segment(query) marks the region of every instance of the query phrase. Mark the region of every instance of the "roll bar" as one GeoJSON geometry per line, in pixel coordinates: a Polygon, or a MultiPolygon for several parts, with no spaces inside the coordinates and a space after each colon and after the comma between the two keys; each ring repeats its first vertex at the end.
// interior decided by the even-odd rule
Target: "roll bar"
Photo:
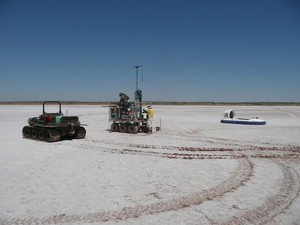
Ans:
{"type": "Polygon", "coordinates": [[[52,103],[58,104],[59,106],[59,114],[62,114],[61,109],[61,103],[58,101],[45,101],[43,104],[43,114],[45,114],[45,104],[52,103]]]}

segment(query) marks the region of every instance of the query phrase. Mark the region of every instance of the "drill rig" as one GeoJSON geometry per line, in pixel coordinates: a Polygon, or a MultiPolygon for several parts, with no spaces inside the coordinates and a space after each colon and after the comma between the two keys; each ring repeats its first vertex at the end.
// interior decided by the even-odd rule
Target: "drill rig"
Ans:
{"type": "Polygon", "coordinates": [[[134,93],[134,102],[129,102],[124,106],[120,106],[116,103],[109,104],[109,121],[112,121],[111,128],[111,132],[115,132],[130,133],[135,134],[141,131],[147,133],[152,131],[152,127],[150,127],[148,123],[148,119],[144,117],[143,112],[142,103],[142,90],[138,88],[138,69],[143,66],[133,66],[136,70],[136,89],[134,93]]]}

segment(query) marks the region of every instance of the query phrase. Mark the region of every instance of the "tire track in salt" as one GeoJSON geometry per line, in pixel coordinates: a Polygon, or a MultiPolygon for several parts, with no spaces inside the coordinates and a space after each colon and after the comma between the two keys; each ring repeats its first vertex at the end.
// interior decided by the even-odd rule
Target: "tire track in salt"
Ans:
{"type": "MultiPolygon", "coordinates": [[[[167,136],[163,134],[159,134],[159,135],[154,134],[156,139],[157,138],[163,139],[168,138],[168,139],[171,137],[176,140],[180,140],[188,142],[199,143],[205,143],[213,145],[218,146],[218,145],[225,146],[228,148],[235,148],[236,150],[240,150],[246,148],[250,150],[258,150],[256,149],[264,150],[262,149],[271,150],[282,150],[284,149],[289,150],[296,151],[300,152],[300,146],[296,146],[280,144],[276,144],[276,147],[272,143],[268,143],[264,142],[258,143],[258,142],[254,145],[253,146],[253,142],[248,141],[234,140],[221,138],[204,136],[203,135],[199,136],[195,136],[183,134],[178,135],[174,134],[169,134],[168,132],[167,136]]],[[[110,140],[110,142],[119,143],[112,140],[110,140]]],[[[105,142],[105,140],[103,140],[99,142],[105,142]]]]}
{"type": "Polygon", "coordinates": [[[267,146],[273,146],[269,148],[285,148],[287,147],[290,148],[296,148],[300,149],[300,146],[288,146],[281,144],[276,143],[276,146],[283,146],[281,147],[274,147],[275,144],[263,142],[259,143],[256,143],[256,145],[253,145],[253,142],[246,141],[234,140],[219,138],[205,137],[193,136],[195,137],[180,135],[182,136],[169,134],[165,137],[162,135],[156,137],[162,139],[172,136],[174,139],[188,142],[199,143],[205,143],[215,145],[219,145],[232,147],[249,148],[255,149],[256,148],[268,148],[267,146]],[[266,145],[264,146],[266,147],[262,147],[262,145],[266,145]]]}
{"type": "MultiPolygon", "coordinates": [[[[227,146],[233,147],[234,146],[241,147],[254,148],[258,147],[262,145],[269,146],[274,146],[274,143],[270,143],[264,142],[256,143],[256,145],[253,145],[253,142],[244,140],[244,141],[228,139],[223,138],[213,137],[207,136],[201,133],[200,131],[196,132],[190,129],[183,128],[179,126],[177,126],[172,129],[168,130],[171,131],[166,134],[163,133],[157,136],[157,138],[168,138],[172,137],[177,140],[181,140],[190,142],[214,144],[217,145],[221,142],[223,147],[224,145],[227,146]]],[[[288,147],[286,145],[277,143],[276,146],[288,147]]],[[[298,150],[300,150],[300,146],[288,146],[292,148],[298,147],[298,150]]]]}
{"type": "Polygon", "coordinates": [[[93,143],[97,143],[120,146],[124,146],[128,148],[118,149],[112,148],[98,147],[91,144],[87,144],[75,145],[73,147],[92,150],[114,153],[125,154],[134,154],[152,156],[157,156],[167,158],[195,159],[235,159],[243,157],[260,158],[276,158],[289,159],[287,158],[295,159],[300,158],[300,147],[296,146],[289,146],[285,148],[279,147],[261,147],[246,149],[248,150],[242,149],[218,148],[210,148],[188,147],[166,146],[157,145],[135,144],[118,143],[114,142],[113,144],[108,142],[103,141],[92,140],[88,140],[88,142],[93,143]],[[187,152],[201,152],[201,154],[181,153],[170,153],[154,151],[144,150],[139,150],[142,149],[150,149],[175,150],[187,152]],[[272,154],[267,151],[277,151],[277,154],[272,154]],[[249,153],[249,151],[257,151],[260,153],[249,153]],[[246,152],[242,154],[235,154],[238,152],[246,152]],[[129,148],[138,148],[138,149],[131,149],[129,148]],[[208,152],[211,154],[203,154],[208,152]],[[216,154],[221,152],[223,154],[216,154]],[[224,154],[229,152],[231,154],[224,154]]]}
{"type": "Polygon", "coordinates": [[[239,148],[233,148],[230,144],[230,148],[214,147],[195,147],[183,146],[161,145],[157,145],[151,144],[153,145],[145,144],[135,144],[120,142],[113,141],[100,140],[102,141],[92,139],[88,139],[85,141],[92,143],[98,143],[114,145],[132,147],[146,149],[159,149],[168,150],[189,151],[193,152],[212,151],[225,151],[223,152],[243,151],[290,151],[294,153],[300,153],[300,146],[293,146],[287,145],[289,146],[275,147],[268,147],[245,145],[234,144],[233,146],[242,146],[239,148]]]}
{"type": "Polygon", "coordinates": [[[247,147],[247,149],[246,150],[241,148],[236,149],[228,148],[210,148],[188,147],[168,146],[157,146],[153,145],[137,144],[124,144],[131,147],[145,148],[160,149],[174,150],[183,151],[190,151],[194,152],[201,151],[227,151],[231,152],[236,151],[250,151],[248,150],[255,151],[284,151],[299,152],[300,154],[300,146],[296,146],[276,147],[267,147],[251,146],[247,147]]]}
{"type": "MultiPolygon", "coordinates": [[[[263,205],[256,208],[238,217],[235,217],[225,224],[260,224],[269,220],[274,217],[280,213],[291,204],[294,199],[296,198],[299,191],[299,179],[298,175],[292,167],[280,161],[274,159],[278,158],[285,159],[300,158],[300,154],[272,154],[267,152],[264,154],[254,154],[250,155],[240,154],[225,154],[221,155],[203,154],[191,154],[169,153],[162,153],[147,151],[146,152],[142,151],[134,150],[124,149],[119,151],[123,152],[120,154],[143,154],[155,156],[166,157],[172,159],[226,159],[255,158],[271,159],[279,165],[284,175],[284,176],[280,190],[277,194],[267,199],[263,205]]],[[[119,152],[115,148],[114,153],[119,152]]],[[[145,147],[149,149],[149,146],[145,147]]],[[[219,150],[223,152],[223,149],[219,150]]],[[[274,150],[273,148],[270,150],[274,150]]]]}
{"type": "Polygon", "coordinates": [[[228,221],[223,224],[226,225],[237,225],[242,224],[247,225],[260,224],[268,222],[277,215],[281,213],[292,204],[293,200],[297,197],[300,189],[300,181],[299,176],[295,170],[290,166],[288,164],[278,160],[274,160],[280,167],[283,173],[284,177],[281,183],[281,187],[278,193],[266,199],[265,203],[258,207],[243,214],[238,216],[235,216],[228,221]]]}
{"type": "Polygon", "coordinates": [[[300,154],[294,154],[296,153],[288,154],[272,154],[268,153],[250,154],[239,154],[233,151],[229,154],[225,154],[223,149],[216,149],[212,151],[208,149],[209,154],[205,154],[203,153],[199,154],[191,153],[173,153],[175,152],[170,153],[154,151],[150,151],[131,149],[126,148],[120,149],[101,147],[96,146],[87,144],[82,144],[78,145],[71,145],[73,147],[85,150],[97,151],[118,154],[124,154],[137,155],[150,156],[166,158],[173,159],[190,159],[188,160],[197,159],[229,159],[252,158],[257,158],[272,159],[276,158],[289,159],[300,159],[300,154]],[[217,154],[218,152],[222,152],[223,154],[217,154]]]}
{"type": "Polygon", "coordinates": [[[218,185],[209,189],[200,191],[198,192],[164,201],[159,202],[147,205],[138,205],[134,207],[126,207],[119,210],[90,213],[83,215],[71,215],[61,214],[49,217],[37,218],[22,218],[0,219],[0,224],[5,225],[9,225],[13,224],[17,225],[42,224],[59,224],[77,222],[86,223],[90,223],[111,221],[124,220],[132,218],[138,218],[142,216],[151,214],[152,215],[174,210],[178,210],[195,205],[198,205],[206,201],[221,197],[231,191],[235,190],[249,180],[253,172],[253,164],[246,158],[240,158],[238,161],[238,165],[232,176],[218,185]]]}

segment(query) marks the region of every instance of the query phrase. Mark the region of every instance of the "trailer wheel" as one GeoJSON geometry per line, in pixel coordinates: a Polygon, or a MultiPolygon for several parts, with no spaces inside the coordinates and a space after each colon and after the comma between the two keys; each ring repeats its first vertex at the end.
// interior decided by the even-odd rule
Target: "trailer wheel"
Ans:
{"type": "Polygon", "coordinates": [[[143,132],[146,133],[150,132],[149,131],[149,129],[150,128],[147,127],[143,128],[143,132]]]}
{"type": "Polygon", "coordinates": [[[151,133],[152,131],[152,127],[150,127],[147,125],[143,127],[143,132],[146,133],[151,133]]]}
{"type": "Polygon", "coordinates": [[[136,134],[137,133],[139,129],[138,125],[134,124],[130,124],[128,127],[128,129],[129,133],[134,134],[136,134]]]}
{"type": "Polygon", "coordinates": [[[115,123],[112,123],[111,128],[111,132],[119,132],[120,128],[119,130],[119,124],[115,123]]]}
{"type": "Polygon", "coordinates": [[[128,128],[127,124],[121,124],[119,128],[120,130],[120,132],[125,133],[126,133],[128,132],[128,128]]]}

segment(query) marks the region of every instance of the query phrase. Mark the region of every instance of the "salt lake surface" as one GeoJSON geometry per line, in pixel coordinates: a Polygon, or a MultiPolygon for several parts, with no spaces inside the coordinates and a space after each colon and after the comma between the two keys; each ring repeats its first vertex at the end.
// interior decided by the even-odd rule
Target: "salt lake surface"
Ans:
{"type": "Polygon", "coordinates": [[[85,139],[65,140],[54,143],[39,142],[22,138],[22,131],[29,117],[39,116],[42,110],[42,106],[0,105],[0,224],[154,224],[288,224],[299,224],[300,218],[299,176],[300,172],[300,106],[154,106],[154,127],[161,127],[160,131],[155,131],[151,134],[140,133],[136,134],[111,133],[107,107],[86,105],[82,106],[66,105],[62,107],[62,111],[71,115],[79,115],[82,123],[86,125],[87,135],[85,139]],[[234,109],[237,117],[251,118],[258,117],[267,121],[266,125],[255,126],[251,125],[225,124],[220,123],[225,109],[234,109]]]}

